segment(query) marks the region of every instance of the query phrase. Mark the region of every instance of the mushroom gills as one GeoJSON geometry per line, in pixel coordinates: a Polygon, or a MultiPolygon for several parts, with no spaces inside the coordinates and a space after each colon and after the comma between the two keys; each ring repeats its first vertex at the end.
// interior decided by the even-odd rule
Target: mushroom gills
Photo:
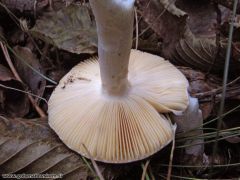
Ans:
{"type": "Polygon", "coordinates": [[[51,127],[68,147],[84,156],[90,158],[83,145],[84,144],[93,159],[100,161],[112,163],[124,163],[139,160],[148,157],[161,149],[171,142],[174,137],[174,132],[173,127],[169,119],[163,114],[158,113],[180,112],[184,110],[188,104],[187,81],[180,71],[167,61],[160,57],[136,50],[131,50],[129,62],[129,75],[128,73],[129,88],[125,93],[118,96],[112,96],[104,92],[102,88],[98,59],[92,59],[82,62],[76,66],[67,74],[63,78],[53,93],[49,101],[49,123],[51,127]]]}

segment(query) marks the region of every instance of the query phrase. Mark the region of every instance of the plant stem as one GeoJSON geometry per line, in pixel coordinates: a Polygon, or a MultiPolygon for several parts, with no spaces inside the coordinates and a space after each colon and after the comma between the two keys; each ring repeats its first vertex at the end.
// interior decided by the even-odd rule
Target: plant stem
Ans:
{"type": "MultiPolygon", "coordinates": [[[[232,41],[234,26],[234,19],[236,15],[237,6],[238,2],[238,0],[234,0],[233,11],[233,13],[230,26],[228,41],[227,51],[226,54],[224,70],[223,85],[222,94],[222,98],[220,104],[219,114],[219,118],[217,122],[216,140],[217,139],[219,138],[219,132],[222,125],[223,115],[224,108],[225,102],[226,91],[227,85],[228,75],[229,69],[229,65],[231,53],[231,49],[232,41]]],[[[218,141],[217,141],[214,143],[213,150],[213,155],[214,157],[217,152],[218,141]]],[[[213,166],[213,163],[212,164],[213,166]]]]}
{"type": "Polygon", "coordinates": [[[129,87],[129,84],[127,79],[129,58],[132,44],[133,29],[134,11],[134,0],[89,0],[96,20],[98,36],[98,50],[100,69],[103,91],[110,95],[123,95],[129,87]]]}
{"type": "MultiPolygon", "coordinates": [[[[16,70],[12,62],[9,54],[8,51],[7,47],[1,42],[0,41],[0,45],[2,49],[5,56],[7,62],[14,76],[18,81],[23,82],[16,70]]],[[[33,98],[29,93],[28,96],[28,97],[33,106],[38,113],[41,117],[46,117],[46,116],[45,112],[41,109],[33,98]]]]}

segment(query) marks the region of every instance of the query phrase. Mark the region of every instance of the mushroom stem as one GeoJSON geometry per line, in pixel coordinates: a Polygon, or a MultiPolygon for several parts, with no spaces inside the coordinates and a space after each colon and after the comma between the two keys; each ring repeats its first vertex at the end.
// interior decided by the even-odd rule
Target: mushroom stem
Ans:
{"type": "Polygon", "coordinates": [[[132,43],[133,28],[134,12],[133,14],[134,2],[136,0],[90,0],[90,4],[91,6],[96,20],[98,36],[98,50],[100,69],[102,84],[103,91],[110,95],[124,95],[129,86],[128,79],[128,69],[129,59],[132,43]]]}

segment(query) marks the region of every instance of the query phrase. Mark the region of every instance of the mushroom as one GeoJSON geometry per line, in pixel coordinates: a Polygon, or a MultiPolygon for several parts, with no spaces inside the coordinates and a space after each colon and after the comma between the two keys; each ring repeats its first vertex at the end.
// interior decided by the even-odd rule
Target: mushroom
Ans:
{"type": "Polygon", "coordinates": [[[52,94],[49,101],[49,123],[51,127],[65,144],[71,149],[86,157],[90,158],[89,153],[94,160],[111,163],[125,163],[140,160],[149,156],[155,153],[171,142],[174,137],[174,129],[169,119],[165,114],[172,112],[176,114],[183,112],[188,107],[188,91],[187,93],[188,82],[182,73],[169,62],[158,56],[136,50],[131,50],[133,29],[133,16],[134,0],[90,0],[90,4],[92,8],[97,24],[98,40],[98,52],[99,58],[92,58],[81,63],[76,66],[67,74],[62,79],[52,94]]]}

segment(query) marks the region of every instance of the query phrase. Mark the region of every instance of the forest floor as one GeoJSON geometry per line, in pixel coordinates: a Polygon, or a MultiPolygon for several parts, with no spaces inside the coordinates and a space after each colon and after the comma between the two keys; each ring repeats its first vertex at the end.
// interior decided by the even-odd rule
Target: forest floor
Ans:
{"type": "Polygon", "coordinates": [[[175,141],[175,146],[169,145],[154,155],[144,160],[126,164],[107,164],[87,159],[77,154],[65,146],[48,124],[48,100],[59,81],[69,70],[80,62],[97,55],[97,37],[95,21],[88,1],[74,0],[43,0],[39,1],[31,0],[0,0],[0,174],[27,174],[51,174],[68,179],[171,179],[240,179],[240,15],[240,3],[236,4],[236,12],[234,12],[234,1],[197,0],[137,0],[135,4],[135,20],[134,27],[133,48],[161,56],[167,59],[179,69],[186,77],[190,83],[189,92],[191,96],[198,99],[200,109],[202,113],[200,118],[190,116],[183,122],[176,121],[178,126],[184,126],[183,130],[177,129],[175,141]],[[224,63],[229,62],[229,67],[224,63]],[[170,153],[173,147],[174,152],[170,153]]]}

